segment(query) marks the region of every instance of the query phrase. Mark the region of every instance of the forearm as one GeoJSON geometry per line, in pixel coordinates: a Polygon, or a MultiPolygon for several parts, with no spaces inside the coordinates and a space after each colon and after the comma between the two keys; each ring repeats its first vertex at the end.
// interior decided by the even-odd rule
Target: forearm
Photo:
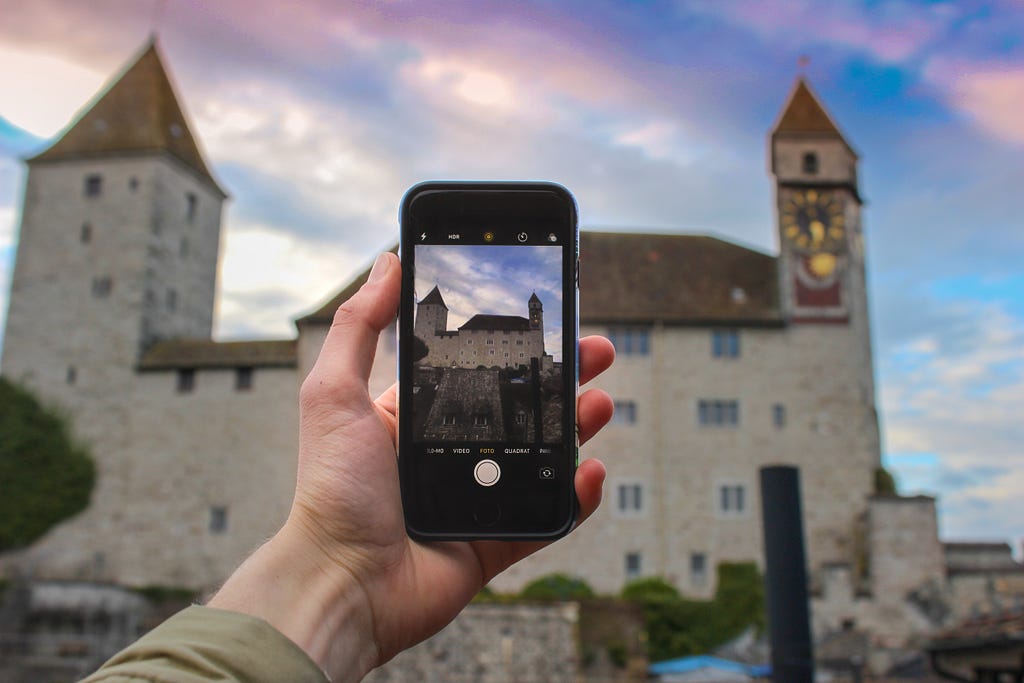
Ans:
{"type": "Polygon", "coordinates": [[[337,683],[359,680],[379,662],[378,650],[373,637],[372,615],[364,594],[358,583],[339,567],[326,561],[298,530],[287,526],[250,556],[232,575],[208,603],[210,607],[242,613],[263,619],[298,646],[337,683]]]}

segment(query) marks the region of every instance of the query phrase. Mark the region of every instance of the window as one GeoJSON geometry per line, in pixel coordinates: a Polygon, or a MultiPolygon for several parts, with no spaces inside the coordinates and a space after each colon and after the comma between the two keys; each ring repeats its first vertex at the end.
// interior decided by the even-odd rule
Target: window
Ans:
{"type": "Polygon", "coordinates": [[[645,515],[646,511],[645,488],[642,482],[634,480],[623,480],[616,485],[616,505],[615,512],[622,517],[640,517],[645,515]]]}
{"type": "Polygon", "coordinates": [[[87,222],[82,224],[80,231],[80,243],[87,244],[91,242],[92,234],[93,230],[92,225],[87,222]]]}
{"type": "Polygon", "coordinates": [[[817,175],[819,166],[817,153],[812,152],[803,153],[802,162],[802,169],[804,174],[813,175],[817,175]]]}
{"type": "Polygon", "coordinates": [[[700,400],[698,404],[698,423],[703,426],[737,426],[739,422],[739,405],[737,400],[700,400]]]}
{"type": "Polygon", "coordinates": [[[707,578],[707,559],[705,553],[692,553],[690,556],[690,584],[696,587],[705,585],[707,578]]]}
{"type": "Polygon", "coordinates": [[[642,572],[642,555],[637,552],[630,552],[625,554],[625,572],[627,579],[634,579],[639,577],[642,572]]]}
{"type": "Polygon", "coordinates": [[[109,276],[100,276],[98,277],[94,277],[92,283],[92,293],[95,298],[105,298],[109,296],[112,289],[112,278],[109,276]]]}
{"type": "Polygon", "coordinates": [[[187,238],[182,238],[180,242],[179,253],[181,258],[186,258],[189,253],[189,243],[187,238]]]}
{"type": "Polygon", "coordinates": [[[741,515],[746,511],[745,488],[743,485],[735,484],[719,485],[719,512],[729,515],[741,515]]]}
{"type": "Polygon", "coordinates": [[[786,423],[786,410],[784,405],[780,403],[773,404],[773,420],[774,426],[778,429],[782,429],[786,423]]]}
{"type": "Polygon", "coordinates": [[[166,294],[166,298],[167,308],[172,311],[176,311],[178,301],[177,296],[177,292],[173,289],[169,289],[166,294]]]}
{"type": "Polygon", "coordinates": [[[190,224],[194,223],[197,211],[197,198],[195,194],[191,193],[186,193],[186,200],[187,204],[186,215],[187,220],[190,224]]]}
{"type": "Polygon", "coordinates": [[[69,366],[66,371],[66,383],[69,385],[75,385],[77,381],[77,369],[73,366],[69,366]]]}
{"type": "Polygon", "coordinates": [[[442,425],[447,426],[454,426],[456,423],[456,415],[453,413],[447,413],[442,416],[442,425]]]}
{"type": "Polygon", "coordinates": [[[612,342],[616,349],[617,353],[627,355],[643,355],[645,356],[649,354],[649,329],[640,327],[622,327],[608,330],[608,337],[612,342]]]}
{"type": "Polygon", "coordinates": [[[492,338],[488,338],[485,342],[486,345],[494,345],[494,341],[492,338]]]}
{"type": "Polygon", "coordinates": [[[615,401],[612,422],[616,424],[635,424],[636,420],[636,406],[635,401],[615,401]]]}
{"type": "Polygon", "coordinates": [[[474,427],[486,427],[489,421],[487,416],[482,414],[476,414],[473,418],[474,427]]]}
{"type": "Polygon", "coordinates": [[[210,532],[218,534],[223,533],[227,530],[228,514],[228,509],[224,506],[210,506],[209,528],[210,532]]]}
{"type": "Polygon", "coordinates": [[[735,358],[740,356],[740,348],[739,331],[734,329],[712,330],[712,355],[716,358],[735,358]]]}
{"type": "Polygon", "coordinates": [[[236,391],[246,391],[251,389],[253,384],[253,367],[241,367],[236,368],[235,381],[235,387],[236,391]]]}
{"type": "Polygon", "coordinates": [[[102,191],[102,176],[98,174],[90,174],[85,177],[84,182],[84,195],[87,197],[97,197],[101,195],[102,191]]]}
{"type": "Polygon", "coordinates": [[[194,390],[195,384],[195,370],[192,368],[184,368],[177,371],[177,389],[178,393],[190,393],[194,390]]]}
{"type": "Polygon", "coordinates": [[[137,177],[132,176],[129,181],[129,188],[133,193],[138,189],[139,185],[139,181],[137,177]]]}
{"type": "Polygon", "coordinates": [[[519,425],[523,425],[527,423],[527,414],[523,411],[518,411],[515,415],[515,423],[519,425]]]}

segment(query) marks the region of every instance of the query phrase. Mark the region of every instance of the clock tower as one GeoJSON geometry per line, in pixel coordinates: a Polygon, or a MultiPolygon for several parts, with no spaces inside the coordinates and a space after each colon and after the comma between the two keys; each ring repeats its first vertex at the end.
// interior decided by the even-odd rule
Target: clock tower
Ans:
{"type": "Polygon", "coordinates": [[[808,323],[847,324],[864,297],[863,256],[860,219],[862,201],[858,190],[857,167],[858,157],[804,79],[799,77],[770,136],[770,168],[774,177],[780,247],[779,273],[781,306],[788,321],[795,324],[808,323]]]}

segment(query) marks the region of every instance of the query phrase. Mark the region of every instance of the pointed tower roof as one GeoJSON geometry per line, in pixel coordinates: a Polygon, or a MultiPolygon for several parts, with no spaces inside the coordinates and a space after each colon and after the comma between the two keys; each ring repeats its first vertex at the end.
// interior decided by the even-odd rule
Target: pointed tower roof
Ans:
{"type": "Polygon", "coordinates": [[[783,137],[833,137],[839,139],[856,158],[856,153],[841,133],[838,127],[804,78],[800,75],[796,80],[785,105],[772,131],[772,138],[783,137]]]}
{"type": "Polygon", "coordinates": [[[419,305],[440,305],[448,309],[437,286],[435,286],[423,299],[419,301],[419,305]]]}
{"type": "Polygon", "coordinates": [[[138,58],[100,92],[52,146],[28,161],[36,162],[131,153],[168,152],[187,165],[222,194],[226,196],[213,177],[193,136],[161,57],[155,37],[145,45],[138,58]]]}
{"type": "Polygon", "coordinates": [[[534,292],[528,301],[529,304],[537,303],[541,303],[541,301],[535,292],[534,292]]]}

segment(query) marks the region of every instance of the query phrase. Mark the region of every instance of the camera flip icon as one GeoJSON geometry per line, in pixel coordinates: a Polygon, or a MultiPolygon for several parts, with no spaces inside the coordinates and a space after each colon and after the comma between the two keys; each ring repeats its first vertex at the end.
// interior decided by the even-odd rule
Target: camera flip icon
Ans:
{"type": "Polygon", "coordinates": [[[543,480],[553,480],[555,477],[555,471],[553,467],[549,466],[541,466],[539,469],[539,478],[543,480]]]}

